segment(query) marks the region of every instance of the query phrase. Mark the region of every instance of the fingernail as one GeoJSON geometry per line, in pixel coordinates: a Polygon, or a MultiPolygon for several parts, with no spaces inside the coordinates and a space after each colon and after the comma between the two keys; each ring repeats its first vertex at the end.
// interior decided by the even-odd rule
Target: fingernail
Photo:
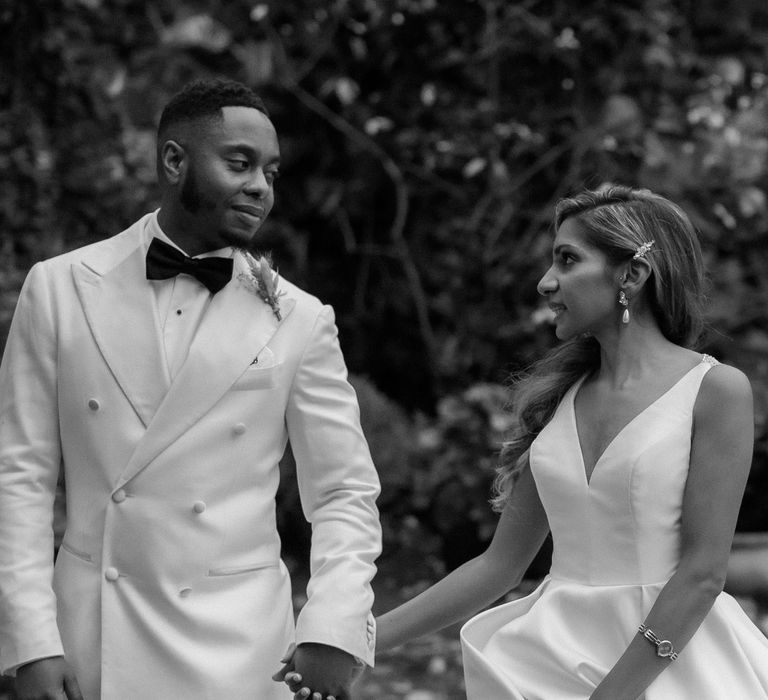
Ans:
{"type": "Polygon", "coordinates": [[[292,657],[295,652],[296,646],[294,643],[291,643],[286,650],[285,654],[281,660],[282,663],[287,663],[292,657]]]}

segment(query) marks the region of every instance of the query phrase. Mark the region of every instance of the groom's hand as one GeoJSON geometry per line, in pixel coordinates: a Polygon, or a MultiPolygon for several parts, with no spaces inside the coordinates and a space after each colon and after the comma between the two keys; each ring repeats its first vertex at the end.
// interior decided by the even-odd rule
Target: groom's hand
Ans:
{"type": "Polygon", "coordinates": [[[315,693],[320,693],[322,697],[332,696],[337,700],[350,700],[353,684],[361,674],[361,666],[351,654],[334,647],[317,643],[302,643],[296,648],[293,658],[293,671],[301,676],[301,686],[311,689],[315,693]]]}
{"type": "Polygon", "coordinates": [[[41,659],[28,663],[17,669],[16,676],[15,689],[19,700],[84,700],[73,672],[62,656],[41,659]]]}

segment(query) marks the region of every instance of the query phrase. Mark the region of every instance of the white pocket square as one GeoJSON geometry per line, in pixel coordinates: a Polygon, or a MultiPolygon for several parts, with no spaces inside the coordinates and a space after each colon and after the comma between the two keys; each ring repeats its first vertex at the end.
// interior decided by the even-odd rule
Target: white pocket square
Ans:
{"type": "Polygon", "coordinates": [[[252,361],[249,369],[257,368],[260,369],[265,369],[272,367],[276,364],[274,354],[268,347],[264,347],[252,361]]]}

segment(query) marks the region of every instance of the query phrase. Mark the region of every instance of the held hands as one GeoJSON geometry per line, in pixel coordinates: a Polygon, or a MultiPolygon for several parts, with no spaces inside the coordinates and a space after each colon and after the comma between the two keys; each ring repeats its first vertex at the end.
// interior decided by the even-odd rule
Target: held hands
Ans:
{"type": "Polygon", "coordinates": [[[356,661],[353,656],[337,648],[317,643],[304,643],[299,645],[293,653],[283,660],[286,664],[273,676],[273,680],[285,682],[294,694],[295,700],[351,700],[352,687],[362,674],[364,665],[356,661]]]}
{"type": "Polygon", "coordinates": [[[33,661],[17,669],[16,676],[15,689],[19,700],[83,700],[75,675],[62,655],[33,661]]]}

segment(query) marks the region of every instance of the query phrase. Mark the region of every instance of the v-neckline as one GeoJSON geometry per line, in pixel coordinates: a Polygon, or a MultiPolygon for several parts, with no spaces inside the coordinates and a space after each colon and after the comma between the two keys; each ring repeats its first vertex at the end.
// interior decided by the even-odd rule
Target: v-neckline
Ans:
{"type": "Polygon", "coordinates": [[[694,370],[707,361],[706,354],[700,362],[689,369],[676,381],[656,398],[637,413],[616,432],[596,459],[588,474],[581,440],[576,412],[576,400],[579,390],[589,374],[582,376],[574,386],[571,396],[571,415],[577,446],[582,474],[588,488],[590,487],[596,470],[600,463],[615,443],[629,428],[633,424],[654,406],[665,398],[685,380],[694,370]]]}

